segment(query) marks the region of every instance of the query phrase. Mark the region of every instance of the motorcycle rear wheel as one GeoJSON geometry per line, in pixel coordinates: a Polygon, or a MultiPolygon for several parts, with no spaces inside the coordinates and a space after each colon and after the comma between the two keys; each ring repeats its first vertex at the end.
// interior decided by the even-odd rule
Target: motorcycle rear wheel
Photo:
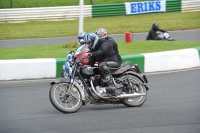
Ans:
{"type": "Polygon", "coordinates": [[[73,113],[77,111],[81,108],[83,103],[82,102],[82,97],[80,92],[79,89],[74,86],[72,86],[71,90],[68,96],[66,96],[66,91],[68,88],[69,84],[67,83],[63,84],[54,84],[50,89],[49,94],[49,98],[53,106],[59,111],[65,113],[73,113]]]}
{"type": "MultiPolygon", "coordinates": [[[[133,75],[129,75],[129,76],[131,83],[135,85],[135,92],[132,93],[142,93],[146,94],[145,96],[141,96],[134,98],[126,98],[122,100],[122,102],[125,106],[130,107],[135,107],[140,106],[146,101],[147,95],[147,91],[145,86],[141,84],[143,84],[143,83],[139,78],[133,75]]],[[[121,77],[120,80],[123,81],[127,81],[127,77],[128,79],[127,75],[125,75],[121,77]]]]}

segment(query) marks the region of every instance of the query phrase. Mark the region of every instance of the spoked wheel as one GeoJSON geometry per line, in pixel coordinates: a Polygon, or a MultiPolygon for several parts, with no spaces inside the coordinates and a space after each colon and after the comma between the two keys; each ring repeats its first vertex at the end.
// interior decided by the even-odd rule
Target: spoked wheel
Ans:
{"type": "MultiPolygon", "coordinates": [[[[147,97],[147,92],[145,86],[141,84],[143,84],[143,83],[140,79],[132,75],[129,75],[130,81],[132,85],[131,90],[128,91],[130,92],[126,92],[126,91],[124,92],[131,94],[129,93],[136,94],[146,94],[146,95],[132,98],[126,98],[122,100],[123,104],[129,107],[135,107],[140,106],[145,102],[147,97]]],[[[128,83],[128,76],[126,75],[123,76],[119,79],[124,82],[128,83]]]]}
{"type": "Polygon", "coordinates": [[[52,86],[49,93],[49,97],[52,104],[56,109],[64,113],[72,113],[77,111],[81,108],[82,104],[82,99],[80,91],[74,86],[72,86],[72,87],[69,94],[67,95],[66,96],[66,92],[69,87],[69,84],[67,83],[63,84],[56,84],[52,85],[52,86]]]}

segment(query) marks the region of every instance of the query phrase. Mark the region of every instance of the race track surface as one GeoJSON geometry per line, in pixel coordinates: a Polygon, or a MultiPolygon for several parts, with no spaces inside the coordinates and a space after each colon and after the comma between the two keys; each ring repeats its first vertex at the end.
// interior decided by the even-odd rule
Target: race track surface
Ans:
{"type": "Polygon", "coordinates": [[[0,81],[0,133],[199,133],[200,129],[200,82],[199,78],[200,72],[200,68],[196,68],[195,70],[191,70],[178,72],[146,75],[148,77],[150,90],[148,92],[147,101],[140,107],[127,107],[123,105],[94,105],[88,104],[82,107],[78,112],[71,114],[64,114],[56,110],[50,103],[48,95],[50,87],[50,82],[55,79],[38,80],[26,81],[28,80],[16,81],[0,81]]]}

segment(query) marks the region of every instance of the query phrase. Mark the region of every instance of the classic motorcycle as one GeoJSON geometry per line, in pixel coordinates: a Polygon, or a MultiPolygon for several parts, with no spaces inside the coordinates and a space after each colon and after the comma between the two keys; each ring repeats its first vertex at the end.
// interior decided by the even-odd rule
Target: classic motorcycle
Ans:
{"type": "Polygon", "coordinates": [[[84,105],[88,103],[95,104],[123,104],[129,107],[134,107],[141,106],[146,100],[147,96],[147,92],[149,89],[147,83],[148,82],[146,76],[140,73],[137,65],[132,65],[131,62],[127,62],[123,63],[118,69],[110,68],[113,78],[113,82],[116,88],[115,93],[111,94],[106,92],[106,87],[107,85],[100,73],[99,68],[95,66],[93,67],[85,65],[88,61],[88,51],[80,50],[74,57],[74,62],[70,65],[72,72],[67,74],[70,75],[66,78],[61,78],[57,79],[51,83],[51,87],[49,93],[49,97],[52,104],[58,111],[65,113],[73,113],[77,111],[84,105]]]}

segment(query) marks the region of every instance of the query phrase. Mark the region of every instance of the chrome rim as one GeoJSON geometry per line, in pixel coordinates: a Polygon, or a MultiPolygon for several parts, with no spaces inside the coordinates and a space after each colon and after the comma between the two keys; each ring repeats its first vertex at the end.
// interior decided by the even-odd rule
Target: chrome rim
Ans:
{"type": "MultiPolygon", "coordinates": [[[[144,92],[144,88],[143,88],[141,84],[140,86],[140,83],[136,80],[130,77],[131,83],[135,84],[134,87],[135,92],[133,93],[139,93],[137,94],[146,93],[144,92]]],[[[136,103],[141,101],[142,100],[144,96],[140,96],[140,97],[129,98],[125,99],[129,102],[133,102],[136,103]]]]}
{"type": "Polygon", "coordinates": [[[54,98],[58,105],[63,108],[66,109],[71,109],[75,108],[79,105],[81,96],[80,95],[80,94],[77,88],[73,86],[72,87],[70,92],[68,96],[66,96],[66,91],[68,88],[69,84],[61,84],[57,86],[54,90],[54,98]]]}

